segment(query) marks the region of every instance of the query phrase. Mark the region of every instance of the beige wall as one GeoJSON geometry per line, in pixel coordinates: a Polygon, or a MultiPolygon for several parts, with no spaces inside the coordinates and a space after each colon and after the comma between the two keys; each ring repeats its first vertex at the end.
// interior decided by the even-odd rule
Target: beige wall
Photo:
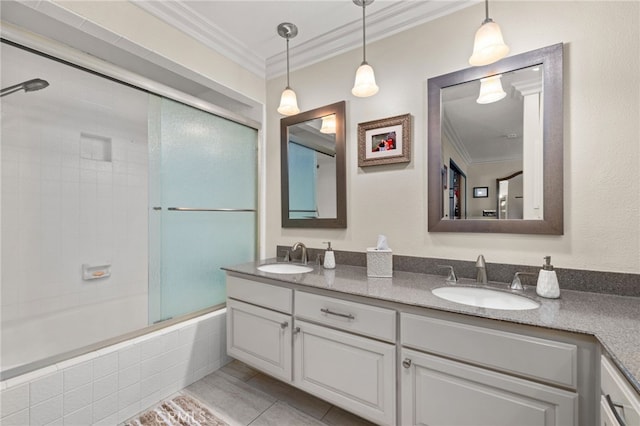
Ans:
{"type": "Polygon", "coordinates": [[[303,111],[347,99],[347,138],[348,228],[344,230],[282,229],[280,222],[279,116],[275,110],[285,82],[284,76],[267,82],[267,164],[266,171],[267,209],[265,246],[268,256],[274,256],[276,244],[288,245],[300,240],[313,247],[322,247],[321,241],[331,240],[336,250],[362,251],[375,244],[377,234],[385,233],[395,254],[474,260],[480,252],[491,262],[539,265],[544,255],[550,255],[556,267],[640,273],[640,119],[640,4],[636,2],[493,1],[490,14],[501,26],[512,55],[560,42],[565,42],[564,154],[565,232],[564,236],[536,236],[497,234],[427,233],[426,143],[427,124],[426,82],[428,78],[467,67],[474,33],[484,15],[483,5],[477,5],[367,46],[367,58],[375,70],[380,92],[372,98],[358,99],[350,94],[356,68],[361,60],[361,50],[356,50],[292,73],[291,82],[303,111]],[[410,112],[415,120],[411,163],[406,165],[357,168],[357,123],[398,115],[410,112]]]}
{"type": "Polygon", "coordinates": [[[250,72],[241,66],[210,49],[204,45],[146,12],[128,1],[55,1],[58,5],[135,43],[140,46],[165,57],[221,85],[261,103],[265,103],[265,90],[264,79],[250,72]]]}

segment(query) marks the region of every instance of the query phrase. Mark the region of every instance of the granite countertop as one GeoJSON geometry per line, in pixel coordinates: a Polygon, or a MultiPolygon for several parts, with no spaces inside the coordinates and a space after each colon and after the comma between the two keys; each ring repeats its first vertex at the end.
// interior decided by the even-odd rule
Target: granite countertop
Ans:
{"type": "MultiPolygon", "coordinates": [[[[592,335],[596,337],[635,389],[640,394],[640,298],[569,290],[562,290],[560,299],[546,299],[536,296],[535,287],[528,287],[523,294],[541,303],[540,308],[529,310],[502,310],[474,307],[447,301],[432,294],[431,289],[445,285],[443,276],[394,271],[393,278],[368,278],[365,267],[339,265],[333,270],[326,270],[319,266],[311,265],[315,270],[304,274],[277,274],[261,272],[256,267],[266,263],[276,263],[275,258],[226,267],[223,270],[289,283],[317,288],[420,307],[510,322],[592,335]]],[[[477,285],[474,280],[462,279],[458,285],[477,285]]],[[[508,291],[505,283],[490,283],[490,287],[497,287],[508,291]]]]}

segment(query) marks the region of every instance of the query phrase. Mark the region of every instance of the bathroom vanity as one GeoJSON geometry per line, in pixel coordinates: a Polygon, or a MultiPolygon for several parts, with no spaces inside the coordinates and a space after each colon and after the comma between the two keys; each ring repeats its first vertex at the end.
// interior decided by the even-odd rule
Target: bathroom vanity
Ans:
{"type": "MultiPolygon", "coordinates": [[[[640,329],[640,313],[634,312],[638,299],[603,296],[591,298],[589,293],[565,292],[561,300],[541,300],[530,290],[526,295],[540,302],[538,310],[504,311],[461,305],[434,297],[430,290],[444,285],[444,277],[396,271],[393,278],[367,278],[365,268],[340,265],[334,272],[318,268],[306,274],[275,274],[258,271],[256,262],[227,268],[227,354],[262,371],[378,424],[389,425],[450,424],[453,412],[459,424],[513,425],[516,418],[520,424],[549,425],[597,425],[599,416],[608,415],[607,407],[600,408],[601,387],[603,404],[608,401],[605,395],[620,399],[620,395],[599,375],[601,356],[621,379],[621,372],[609,359],[612,354],[602,349],[597,332],[606,331],[605,317],[598,318],[595,302],[605,311],[609,302],[617,304],[616,312],[627,321],[631,318],[640,329]],[[594,317],[590,324],[583,320],[589,316],[594,317]]],[[[627,391],[622,396],[637,403],[637,387],[622,379],[627,391]]]]}

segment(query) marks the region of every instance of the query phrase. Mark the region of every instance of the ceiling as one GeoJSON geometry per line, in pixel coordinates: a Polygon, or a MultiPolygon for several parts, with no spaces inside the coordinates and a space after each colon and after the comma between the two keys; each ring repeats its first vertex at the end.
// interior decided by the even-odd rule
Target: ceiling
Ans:
{"type": "MultiPolygon", "coordinates": [[[[286,65],[286,41],[276,33],[279,23],[288,22],[295,24],[300,32],[290,42],[290,60],[292,69],[300,68],[358,47],[362,45],[362,8],[355,5],[352,0],[262,0],[252,1],[236,0],[232,1],[216,0],[210,1],[194,0],[165,1],[149,0],[133,0],[136,5],[205,44],[257,74],[269,78],[284,74],[286,65]]],[[[376,0],[366,8],[367,42],[378,40],[475,4],[478,0],[376,0]],[[372,31],[371,29],[384,27],[386,31],[372,31]]]]}

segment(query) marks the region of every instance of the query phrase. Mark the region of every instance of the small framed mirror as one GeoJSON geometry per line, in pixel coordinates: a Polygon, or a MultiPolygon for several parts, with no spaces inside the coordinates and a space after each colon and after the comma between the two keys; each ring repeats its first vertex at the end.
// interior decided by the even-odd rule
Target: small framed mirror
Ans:
{"type": "Polygon", "coordinates": [[[337,103],[318,108],[281,119],[281,204],[282,228],[347,228],[346,207],[345,112],[345,101],[337,103]]]}
{"type": "Polygon", "coordinates": [[[503,59],[487,66],[474,67],[428,79],[428,232],[484,232],[563,235],[563,45],[561,43],[503,59]],[[478,195],[477,188],[486,188],[485,192],[478,195]]]}

